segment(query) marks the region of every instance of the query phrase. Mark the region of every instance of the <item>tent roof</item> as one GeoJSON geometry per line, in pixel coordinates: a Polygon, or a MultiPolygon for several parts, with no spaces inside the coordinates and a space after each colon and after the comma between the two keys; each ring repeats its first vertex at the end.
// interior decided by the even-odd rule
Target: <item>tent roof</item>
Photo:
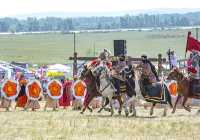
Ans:
{"type": "Polygon", "coordinates": [[[54,71],[65,72],[69,72],[71,69],[71,67],[61,64],[53,64],[55,65],[50,65],[48,68],[49,71],[54,71]]]}

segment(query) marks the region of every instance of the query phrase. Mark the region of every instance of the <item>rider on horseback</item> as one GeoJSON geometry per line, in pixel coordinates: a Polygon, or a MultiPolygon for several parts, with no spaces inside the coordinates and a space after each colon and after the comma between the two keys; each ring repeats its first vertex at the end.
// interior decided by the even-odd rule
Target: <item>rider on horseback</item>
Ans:
{"type": "MultiPolygon", "coordinates": [[[[131,64],[128,65],[128,66],[124,68],[122,72],[122,76],[126,79],[126,84],[127,94],[131,93],[136,94],[135,91],[135,73],[133,68],[131,64]]],[[[128,95],[131,97],[132,95],[133,94],[128,95]]]]}
{"type": "MultiPolygon", "coordinates": [[[[111,54],[111,52],[109,50],[105,49],[101,52],[100,51],[99,57],[97,59],[93,60],[94,61],[90,64],[94,64],[93,67],[93,69],[99,65],[105,66],[109,69],[111,69],[112,65],[112,64],[109,59],[111,58],[109,58],[111,54]]],[[[99,76],[101,75],[96,75],[96,79],[97,89],[101,88],[100,87],[100,81],[99,76]]]]}
{"type": "Polygon", "coordinates": [[[155,68],[155,67],[150,61],[147,57],[146,55],[142,55],[141,57],[142,59],[141,63],[137,66],[137,68],[141,68],[142,69],[141,73],[142,71],[142,77],[147,78],[149,83],[152,84],[150,83],[155,83],[160,80],[159,79],[156,69],[155,68]]]}
{"type": "Polygon", "coordinates": [[[123,89],[124,92],[124,88],[123,84],[120,83],[124,82],[124,78],[122,76],[122,72],[126,65],[125,56],[120,56],[118,61],[116,65],[114,67],[113,65],[112,74],[112,82],[114,86],[116,89],[116,93],[118,96],[123,89]]]}

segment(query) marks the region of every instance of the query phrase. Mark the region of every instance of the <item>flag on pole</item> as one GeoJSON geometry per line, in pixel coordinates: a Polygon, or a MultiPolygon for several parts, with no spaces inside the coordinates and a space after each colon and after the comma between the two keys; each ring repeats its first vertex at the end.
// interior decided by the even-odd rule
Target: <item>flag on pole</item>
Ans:
{"type": "Polygon", "coordinates": [[[189,51],[194,51],[192,50],[196,51],[200,51],[200,42],[198,40],[191,36],[191,32],[188,32],[187,42],[186,47],[186,52],[189,51]]]}

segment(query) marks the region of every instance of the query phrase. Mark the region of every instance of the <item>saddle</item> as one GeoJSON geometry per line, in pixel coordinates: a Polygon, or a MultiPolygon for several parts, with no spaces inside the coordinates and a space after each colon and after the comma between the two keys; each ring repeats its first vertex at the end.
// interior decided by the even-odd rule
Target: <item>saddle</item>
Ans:
{"type": "Polygon", "coordinates": [[[193,95],[198,96],[200,96],[200,79],[190,79],[190,91],[191,91],[193,95]]]}
{"type": "Polygon", "coordinates": [[[162,94],[161,96],[162,90],[162,84],[160,83],[153,83],[150,85],[146,85],[145,88],[146,92],[147,92],[149,97],[156,98],[162,98],[162,94]]]}

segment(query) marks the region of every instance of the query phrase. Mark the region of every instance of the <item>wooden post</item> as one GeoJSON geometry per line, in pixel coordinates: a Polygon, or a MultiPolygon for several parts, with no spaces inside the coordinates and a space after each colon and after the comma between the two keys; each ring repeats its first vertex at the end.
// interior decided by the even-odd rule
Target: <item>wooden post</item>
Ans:
{"type": "Polygon", "coordinates": [[[77,58],[76,45],[76,40],[75,31],[74,33],[74,56],[73,69],[73,77],[77,75],[77,70],[78,72],[77,67],[77,58]]]}
{"type": "Polygon", "coordinates": [[[158,75],[159,77],[162,76],[162,67],[163,69],[162,62],[163,64],[162,59],[162,54],[158,54],[158,75]]]}
{"type": "Polygon", "coordinates": [[[196,29],[196,38],[198,41],[198,26],[196,29]]]}

